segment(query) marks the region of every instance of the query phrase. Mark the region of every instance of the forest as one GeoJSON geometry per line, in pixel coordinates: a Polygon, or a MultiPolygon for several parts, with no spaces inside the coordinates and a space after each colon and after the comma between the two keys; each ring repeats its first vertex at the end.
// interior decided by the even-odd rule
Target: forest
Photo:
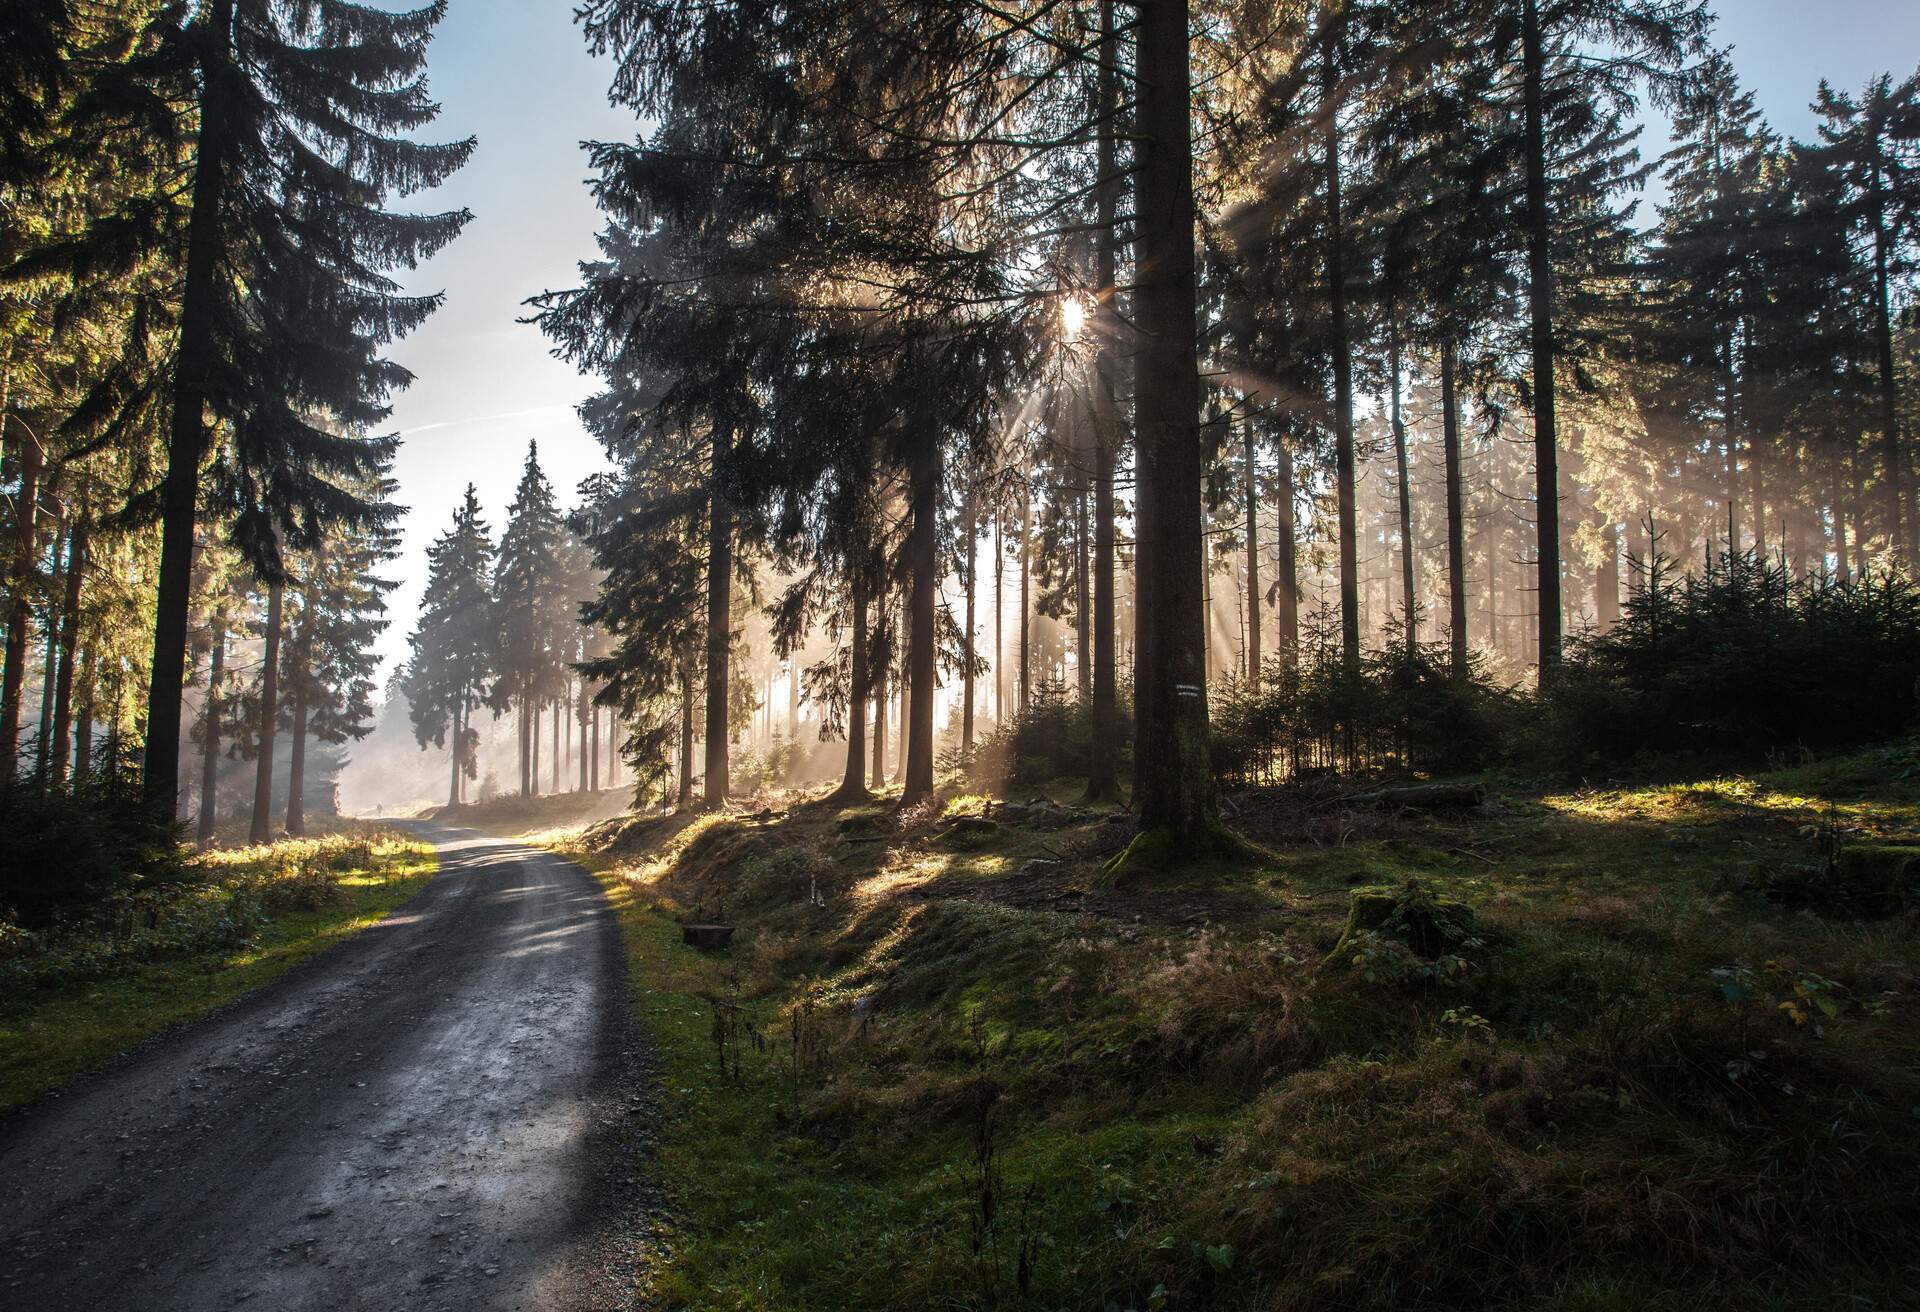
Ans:
{"type": "MultiPolygon", "coordinates": [[[[1778,131],[1706,0],[579,0],[570,22],[626,135],[580,142],[599,231],[567,287],[518,287],[519,323],[582,382],[573,414],[591,471],[522,432],[512,499],[416,505],[398,478],[404,343],[448,311],[418,283],[477,216],[440,200],[484,144],[443,130],[428,54],[456,12],[334,0],[15,0],[0,17],[0,766],[0,1112],[0,1164],[122,1122],[173,1045],[265,1042],[342,961],[417,959],[490,1026],[538,1013],[580,1064],[573,1075],[509,1055],[503,1088],[598,1126],[536,1153],[479,1110],[449,1125],[600,1218],[559,1236],[471,1182],[477,1244],[524,1237],[518,1258],[419,1233],[445,1307],[1786,1308],[1906,1306],[1915,1272],[1920,975],[1920,62],[1890,34],[1882,74],[1788,87],[1811,128],[1778,131]]],[[[81,1271],[52,1235],[127,1226],[166,1196],[109,1208],[104,1185],[14,1194],[24,1220],[0,1276],[62,1306],[362,1305],[275,1246],[237,1178],[195,1186],[233,1202],[215,1255],[147,1287],[81,1271]]],[[[322,1047],[451,1081],[519,1030],[446,1054],[380,1008],[430,977],[395,973],[322,1047]]],[[[312,1183],[304,1220],[338,1225],[341,1267],[386,1290],[370,1165],[356,1186],[312,1183]]],[[[323,1141],[284,1131],[258,1150],[314,1172],[323,1141]]]]}

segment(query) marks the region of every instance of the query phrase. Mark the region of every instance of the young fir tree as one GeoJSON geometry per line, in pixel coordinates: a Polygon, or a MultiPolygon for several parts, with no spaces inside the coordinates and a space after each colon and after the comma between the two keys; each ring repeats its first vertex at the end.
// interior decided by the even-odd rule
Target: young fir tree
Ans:
{"type": "Polygon", "coordinates": [[[449,806],[461,803],[464,780],[477,778],[477,732],[470,725],[472,713],[486,702],[486,692],[495,675],[498,629],[494,617],[493,581],[495,552],[473,485],[469,484],[451,524],[428,549],[428,573],[402,682],[416,739],[423,750],[430,740],[436,748],[450,746],[449,806]]]}
{"type": "Polygon", "coordinates": [[[560,692],[564,676],[562,638],[570,620],[562,551],[566,531],[550,483],[538,463],[536,443],[530,442],[526,463],[502,533],[493,580],[492,615],[495,627],[494,682],[489,699],[497,715],[512,707],[517,714],[522,796],[533,796],[537,790],[537,716],[560,692]]]}
{"type": "Polygon", "coordinates": [[[466,212],[426,216],[389,213],[384,198],[432,187],[465,162],[473,142],[423,146],[406,138],[438,113],[419,73],[446,0],[401,13],[327,0],[210,0],[196,7],[162,9],[152,37],[151,92],[197,122],[188,213],[178,232],[184,252],[161,513],[162,541],[148,715],[145,791],[154,804],[172,807],[177,789],[180,711],[194,527],[202,507],[231,524],[235,542],[266,579],[283,577],[282,549],[314,546],[328,523],[369,523],[391,512],[358,490],[377,478],[394,442],[360,436],[387,417],[386,397],[410,375],[378,354],[379,347],[423,321],[440,298],[399,296],[386,271],[412,265],[456,236],[466,212]],[[214,432],[221,434],[210,472],[202,468],[214,432]]]}

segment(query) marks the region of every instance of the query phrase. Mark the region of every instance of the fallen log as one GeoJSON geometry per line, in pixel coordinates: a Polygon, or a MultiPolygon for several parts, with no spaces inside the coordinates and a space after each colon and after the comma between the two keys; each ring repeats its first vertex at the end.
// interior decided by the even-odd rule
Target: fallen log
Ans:
{"type": "Polygon", "coordinates": [[[1477,784],[1429,784],[1390,788],[1338,798],[1337,803],[1347,805],[1371,805],[1423,811],[1472,808],[1482,806],[1486,799],[1486,788],[1477,784]]]}

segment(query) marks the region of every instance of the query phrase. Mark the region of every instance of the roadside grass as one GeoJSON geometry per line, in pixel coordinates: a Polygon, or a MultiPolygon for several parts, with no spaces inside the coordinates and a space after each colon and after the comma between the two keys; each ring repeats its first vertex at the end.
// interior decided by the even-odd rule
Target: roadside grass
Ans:
{"type": "Polygon", "coordinates": [[[1656,786],[1555,792],[1502,779],[1484,811],[1432,816],[1304,805],[1281,789],[1234,797],[1236,821],[1263,849],[1251,865],[1112,888],[1099,875],[1126,830],[1091,812],[1041,824],[956,824],[988,800],[947,794],[930,807],[838,809],[803,798],[753,812],[636,818],[541,840],[594,869],[619,913],[633,965],[633,1007],[660,1049],[666,1110],[659,1167],[676,1215],[642,1291],[661,1306],[700,1309],[1058,1308],[1713,1310],[1906,1307],[1920,1269],[1920,988],[1912,915],[1869,921],[1772,897],[1779,875],[1815,872],[1832,843],[1920,834],[1920,750],[1905,745],[1781,770],[1656,786]],[[1329,960],[1357,888],[1404,889],[1406,879],[1469,915],[1472,935],[1432,960],[1379,932],[1329,960]],[[722,917],[738,927],[730,952],[706,955],[680,943],[680,923],[722,917]]]}
{"type": "Polygon", "coordinates": [[[118,897],[92,914],[33,934],[0,924],[0,1112],[33,1101],[170,1026],[197,1019],[277,977],[301,961],[383,918],[420,889],[438,868],[433,846],[393,830],[362,827],[311,839],[291,839],[258,848],[217,849],[190,859],[184,879],[118,897]]]}

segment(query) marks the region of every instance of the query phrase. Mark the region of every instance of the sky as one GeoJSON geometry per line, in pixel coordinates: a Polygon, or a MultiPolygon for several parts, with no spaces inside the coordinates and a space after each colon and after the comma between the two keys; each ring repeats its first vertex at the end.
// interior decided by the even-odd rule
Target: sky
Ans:
{"type": "MultiPolygon", "coordinates": [[[[610,66],[588,56],[568,0],[453,0],[430,55],[429,80],[444,109],[433,139],[479,138],[473,160],[441,188],[406,202],[415,210],[470,208],[475,218],[451,246],[404,280],[409,291],[445,291],[445,304],[425,325],[391,352],[417,379],[395,404],[394,425],[406,439],[395,469],[406,516],[392,625],[379,646],[389,670],[404,653],[426,571],[425,549],[447,523],[466,483],[473,482],[496,536],[532,439],[564,502],[603,458],[573,412],[595,385],[550,355],[539,331],[518,322],[528,295],[575,284],[577,262],[592,257],[599,219],[585,184],[588,170],[579,142],[632,138],[635,120],[605,103],[610,66]]],[[[1719,43],[1734,46],[1735,66],[1777,131],[1806,139],[1815,128],[1808,106],[1820,78],[1854,89],[1877,71],[1910,72],[1920,65],[1920,4],[1912,0],[1720,0],[1719,43]]],[[[1649,153],[1663,148],[1656,128],[1644,143],[1649,153]]]]}

